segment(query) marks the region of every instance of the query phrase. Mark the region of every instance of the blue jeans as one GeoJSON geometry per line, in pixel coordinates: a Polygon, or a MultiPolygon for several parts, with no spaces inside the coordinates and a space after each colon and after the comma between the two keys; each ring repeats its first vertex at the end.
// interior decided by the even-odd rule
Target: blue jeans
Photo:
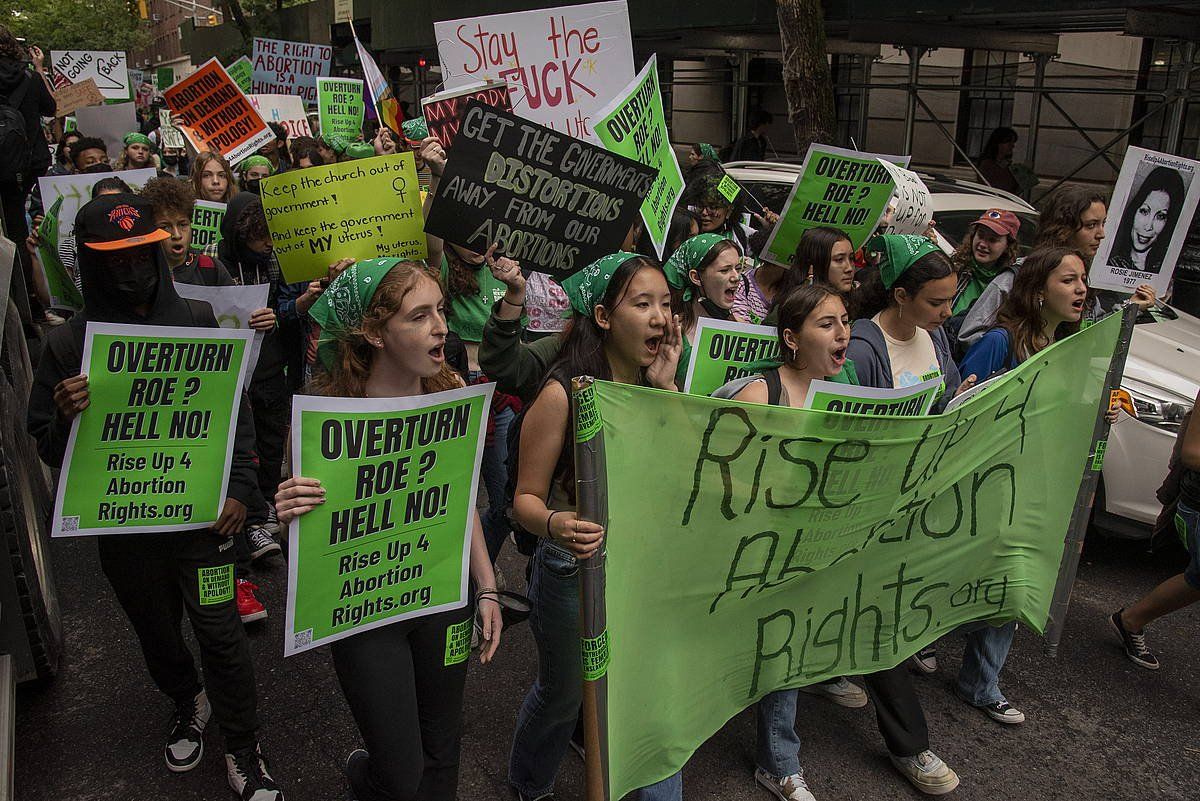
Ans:
{"type": "Polygon", "coordinates": [[[682,775],[680,771],[667,778],[637,791],[638,801],[682,801],[682,775]]]}
{"type": "Polygon", "coordinates": [[[986,624],[975,627],[969,624],[960,630],[968,637],[957,681],[957,689],[960,696],[969,703],[976,706],[982,706],[1006,700],[998,685],[999,675],[1004,665],[1018,626],[1014,620],[997,627],[986,624]]]}
{"type": "Polygon", "coordinates": [[[508,476],[507,465],[509,428],[517,415],[512,408],[507,408],[493,414],[494,432],[492,444],[485,447],[482,459],[481,476],[488,494],[488,508],[481,518],[482,528],[490,559],[495,562],[510,531],[505,500],[508,476]]]}
{"type": "Polygon", "coordinates": [[[1180,500],[1177,505],[1177,509],[1174,521],[1178,533],[1189,554],[1189,562],[1183,573],[1186,584],[1195,589],[1200,590],[1200,513],[1180,500]]]}
{"type": "Polygon", "coordinates": [[[763,697],[756,705],[757,736],[756,753],[756,765],[774,778],[779,779],[801,772],[799,756],[800,740],[795,729],[798,690],[793,689],[773,692],[763,697]]]}

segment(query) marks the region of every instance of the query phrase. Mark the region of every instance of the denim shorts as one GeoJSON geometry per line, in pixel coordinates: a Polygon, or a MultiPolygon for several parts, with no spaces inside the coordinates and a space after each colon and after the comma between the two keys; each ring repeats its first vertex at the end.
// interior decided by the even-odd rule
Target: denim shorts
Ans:
{"type": "Polygon", "coordinates": [[[1184,579],[1192,588],[1200,590],[1200,513],[1180,501],[1178,505],[1174,520],[1177,532],[1182,540],[1189,553],[1189,562],[1184,571],[1184,579]]]}

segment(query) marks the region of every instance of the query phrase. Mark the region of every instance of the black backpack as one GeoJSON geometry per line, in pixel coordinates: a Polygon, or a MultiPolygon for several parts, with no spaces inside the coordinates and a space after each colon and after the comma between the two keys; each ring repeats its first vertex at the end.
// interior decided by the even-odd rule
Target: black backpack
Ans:
{"type": "Polygon", "coordinates": [[[27,134],[27,123],[20,109],[28,92],[31,79],[28,75],[25,79],[7,98],[0,99],[0,187],[11,189],[15,188],[24,191],[31,176],[31,147],[27,134]]]}

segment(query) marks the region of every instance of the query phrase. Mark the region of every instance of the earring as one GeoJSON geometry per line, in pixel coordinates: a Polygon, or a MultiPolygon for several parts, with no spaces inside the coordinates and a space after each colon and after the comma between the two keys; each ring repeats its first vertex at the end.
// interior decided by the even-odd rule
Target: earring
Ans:
{"type": "Polygon", "coordinates": [[[791,349],[791,362],[795,362],[797,358],[797,350],[794,346],[791,349]]]}
{"type": "Polygon", "coordinates": [[[1044,305],[1044,297],[1040,297],[1039,296],[1038,301],[1039,308],[1042,308],[1044,305]]]}
{"type": "Polygon", "coordinates": [[[903,319],[903,305],[898,305],[898,318],[901,322],[903,319]]]}

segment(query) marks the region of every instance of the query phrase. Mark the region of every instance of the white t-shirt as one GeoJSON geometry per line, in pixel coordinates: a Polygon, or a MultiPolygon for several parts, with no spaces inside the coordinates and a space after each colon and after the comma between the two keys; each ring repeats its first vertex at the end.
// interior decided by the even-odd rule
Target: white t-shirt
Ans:
{"type": "Polygon", "coordinates": [[[891,367],[894,387],[900,388],[917,384],[926,379],[933,373],[941,372],[931,336],[927,331],[918,327],[914,336],[905,341],[898,340],[889,335],[880,322],[880,315],[876,314],[871,320],[879,327],[887,346],[891,367]]]}

